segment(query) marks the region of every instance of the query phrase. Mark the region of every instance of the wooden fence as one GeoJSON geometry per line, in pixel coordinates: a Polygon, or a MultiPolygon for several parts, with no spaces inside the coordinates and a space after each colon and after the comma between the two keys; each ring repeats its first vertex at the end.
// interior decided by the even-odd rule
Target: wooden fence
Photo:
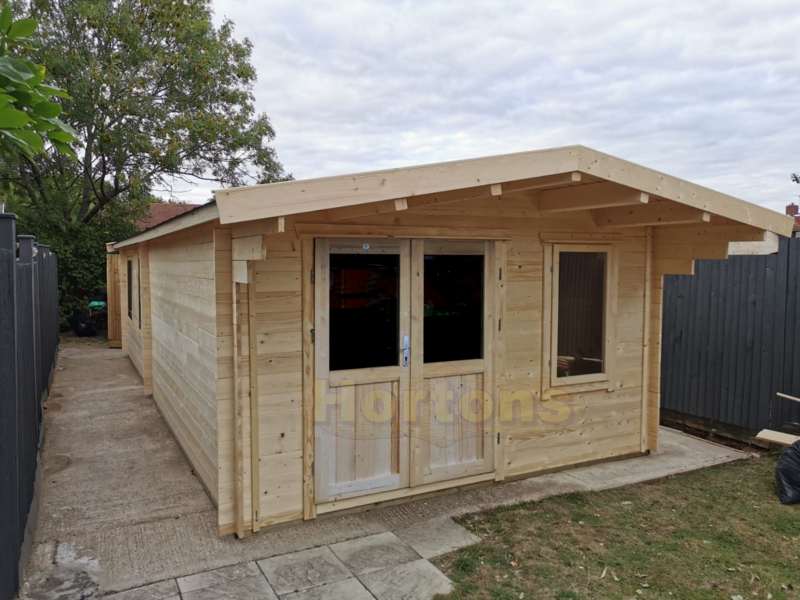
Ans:
{"type": "Polygon", "coordinates": [[[59,337],[57,258],[48,246],[38,245],[32,236],[16,236],[16,216],[0,212],[0,600],[10,600],[17,593],[21,576],[29,558],[38,509],[39,454],[44,437],[43,416],[43,401],[47,395],[55,363],[59,337]]]}
{"type": "Polygon", "coordinates": [[[761,429],[795,431],[800,423],[800,404],[776,397],[777,391],[800,397],[800,238],[781,239],[778,254],[759,256],[733,256],[725,260],[697,260],[694,276],[669,276],[665,277],[662,346],[662,414],[664,418],[739,437],[750,437],[761,429]]]}

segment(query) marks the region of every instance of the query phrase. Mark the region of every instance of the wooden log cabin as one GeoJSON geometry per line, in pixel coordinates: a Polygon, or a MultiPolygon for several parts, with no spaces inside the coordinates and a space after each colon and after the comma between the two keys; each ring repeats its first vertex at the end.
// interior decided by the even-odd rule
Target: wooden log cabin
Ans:
{"type": "Polygon", "coordinates": [[[776,212],[584,147],[576,146],[431,165],[222,190],[213,201],[124,241],[110,244],[109,289],[119,340],[218,510],[220,535],[244,535],[273,525],[512,480],[595,461],[639,455],[658,449],[662,280],[665,274],[691,274],[695,258],[726,258],[729,242],[763,241],[767,232],[790,236],[793,220],[776,212]]]}

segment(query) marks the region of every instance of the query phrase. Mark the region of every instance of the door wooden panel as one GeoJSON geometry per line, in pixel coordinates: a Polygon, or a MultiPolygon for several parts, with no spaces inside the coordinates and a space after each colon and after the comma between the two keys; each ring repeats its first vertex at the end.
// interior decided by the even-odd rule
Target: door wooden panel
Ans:
{"type": "MultiPolygon", "coordinates": [[[[334,398],[338,408],[330,407],[324,420],[318,418],[315,424],[315,501],[319,503],[397,489],[408,485],[408,438],[403,429],[402,408],[402,390],[408,390],[410,366],[403,364],[402,340],[408,338],[410,331],[410,243],[406,240],[369,240],[369,244],[352,240],[320,239],[316,241],[315,289],[316,379],[315,402],[318,406],[334,398]],[[396,338],[389,341],[395,346],[389,361],[396,364],[330,370],[330,365],[375,361],[375,354],[387,355],[385,340],[371,348],[372,339],[356,321],[349,330],[336,323],[337,318],[348,324],[352,318],[345,313],[376,303],[374,299],[364,298],[376,287],[378,276],[370,273],[368,257],[363,269],[352,269],[331,279],[331,255],[371,256],[397,255],[397,301],[396,338]],[[364,356],[329,356],[330,348],[343,348],[364,356]],[[364,340],[363,346],[347,344],[349,340],[331,340],[332,335],[364,340]],[[331,297],[341,304],[339,308],[331,307],[331,297]]],[[[385,335],[387,331],[381,330],[375,335],[385,335]]]]}
{"type": "MultiPolygon", "coordinates": [[[[413,240],[412,246],[412,389],[422,389],[429,400],[418,404],[416,418],[411,427],[412,445],[411,486],[493,472],[494,468],[494,402],[493,396],[494,313],[494,242],[454,242],[413,240]],[[424,348],[426,296],[425,266],[427,257],[436,256],[484,256],[482,285],[483,315],[482,331],[477,331],[475,335],[483,338],[481,357],[447,362],[425,362],[424,348]]],[[[429,294],[435,293],[432,283],[428,281],[429,294]]]]}
{"type": "Polygon", "coordinates": [[[315,407],[328,406],[326,416],[315,421],[315,503],[320,503],[494,472],[494,331],[498,324],[494,311],[496,278],[495,242],[460,241],[319,239],[315,240],[315,407]],[[375,288],[390,287],[378,271],[391,262],[374,257],[397,256],[397,323],[390,333],[372,313],[358,310],[383,302],[375,288]],[[426,344],[425,322],[430,336],[426,344]],[[430,362],[424,361],[427,347],[430,362]],[[387,352],[387,343],[396,344],[387,352]]]}

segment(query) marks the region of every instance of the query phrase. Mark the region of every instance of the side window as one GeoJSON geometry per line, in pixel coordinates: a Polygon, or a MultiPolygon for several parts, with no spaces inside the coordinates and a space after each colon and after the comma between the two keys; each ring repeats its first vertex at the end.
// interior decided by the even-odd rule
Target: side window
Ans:
{"type": "Polygon", "coordinates": [[[133,312],[132,302],[133,300],[132,286],[133,284],[132,280],[133,272],[132,263],[132,259],[128,257],[127,261],[127,300],[128,318],[132,320],[133,312]]]}
{"type": "Polygon", "coordinates": [[[138,325],[140,332],[142,328],[142,280],[141,257],[141,253],[137,253],[137,279],[138,301],[138,325]]]}
{"type": "Polygon", "coordinates": [[[553,305],[553,336],[551,366],[554,382],[566,384],[571,383],[584,383],[609,380],[609,355],[614,351],[613,332],[609,313],[610,291],[616,284],[612,277],[614,256],[609,247],[565,246],[556,246],[554,250],[553,305]]]}

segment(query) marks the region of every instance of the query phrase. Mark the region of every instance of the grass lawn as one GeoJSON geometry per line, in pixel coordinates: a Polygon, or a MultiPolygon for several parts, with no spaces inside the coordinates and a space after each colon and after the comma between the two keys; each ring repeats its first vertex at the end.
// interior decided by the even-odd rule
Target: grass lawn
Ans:
{"type": "Polygon", "coordinates": [[[483,542],[437,559],[436,565],[457,583],[451,598],[529,599],[577,600],[595,598],[631,598],[730,599],[737,596],[748,598],[800,599],[800,506],[782,506],[776,496],[774,478],[778,454],[772,453],[754,459],[676,477],[661,482],[596,493],[577,493],[467,516],[459,522],[482,538],[483,542]]]}

